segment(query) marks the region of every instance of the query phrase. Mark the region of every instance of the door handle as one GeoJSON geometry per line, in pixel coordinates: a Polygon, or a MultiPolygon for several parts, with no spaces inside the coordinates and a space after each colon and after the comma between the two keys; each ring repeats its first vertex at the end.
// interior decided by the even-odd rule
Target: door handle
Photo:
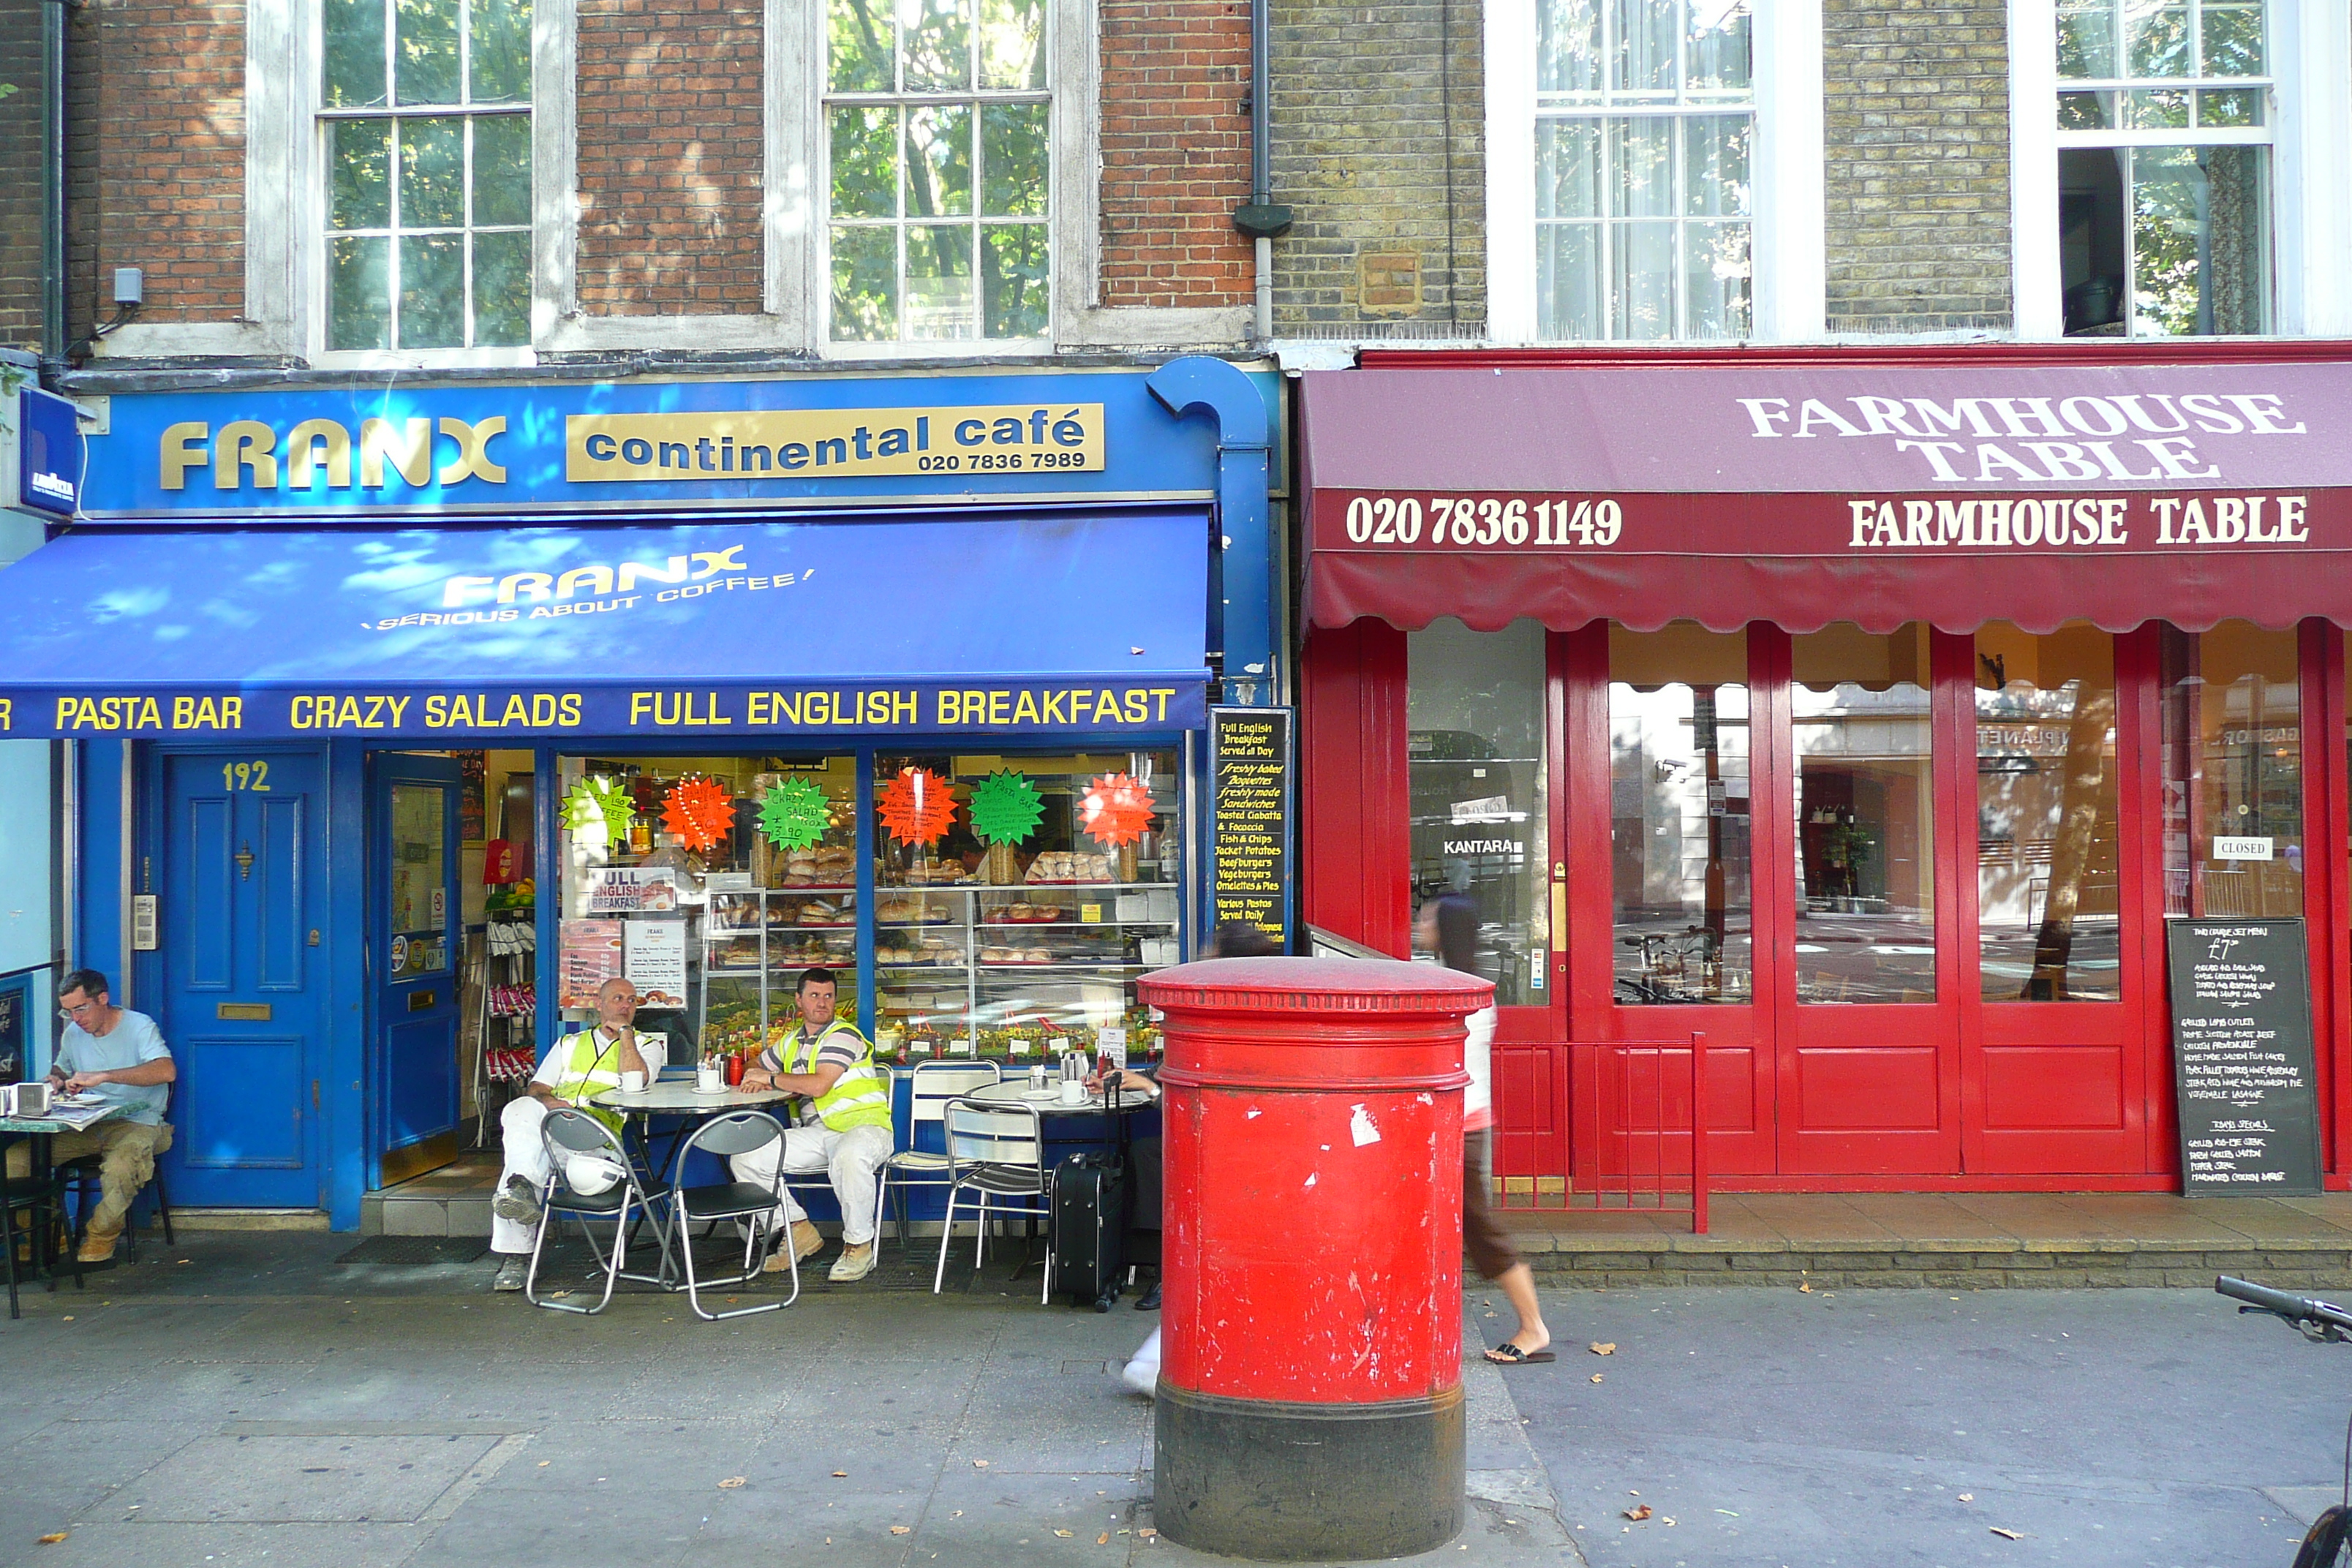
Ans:
{"type": "Polygon", "coordinates": [[[320,946],[321,937],[320,931],[317,928],[312,928],[308,931],[307,945],[313,948],[320,946]]]}

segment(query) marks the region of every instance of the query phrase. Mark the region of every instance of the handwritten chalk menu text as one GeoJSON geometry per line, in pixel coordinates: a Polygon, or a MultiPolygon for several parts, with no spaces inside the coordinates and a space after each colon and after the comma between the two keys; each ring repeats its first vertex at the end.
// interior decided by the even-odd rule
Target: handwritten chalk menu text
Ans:
{"type": "Polygon", "coordinates": [[[1211,774],[1213,792],[1213,867],[1210,889],[1213,929],[1236,920],[1256,924],[1276,938],[1286,952],[1290,948],[1292,754],[1293,714],[1286,709],[1219,707],[1210,713],[1211,774]]]}
{"type": "Polygon", "coordinates": [[[2183,1188],[2186,1196],[2252,1192],[2306,1195],[2320,1192],[2320,1152],[2305,922],[2298,920],[2174,920],[2167,922],[2183,1188]]]}

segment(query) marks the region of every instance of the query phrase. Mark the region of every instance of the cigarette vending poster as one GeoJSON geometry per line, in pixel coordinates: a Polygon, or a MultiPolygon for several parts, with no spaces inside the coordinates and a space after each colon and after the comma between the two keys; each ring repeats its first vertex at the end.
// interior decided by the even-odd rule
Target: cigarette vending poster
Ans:
{"type": "Polygon", "coordinates": [[[562,922],[560,933],[560,1007],[568,1010],[594,1007],[598,989],[605,981],[624,976],[624,921],[616,920],[573,920],[562,922]]]}
{"type": "Polygon", "coordinates": [[[675,919],[641,919],[626,921],[625,955],[626,977],[637,987],[642,1007],[679,1008],[686,1005],[688,982],[687,921],[675,919]]]}

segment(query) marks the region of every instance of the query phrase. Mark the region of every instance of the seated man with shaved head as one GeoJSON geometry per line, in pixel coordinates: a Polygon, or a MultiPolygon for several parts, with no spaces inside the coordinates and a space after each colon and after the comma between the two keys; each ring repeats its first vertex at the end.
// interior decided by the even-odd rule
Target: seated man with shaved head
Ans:
{"type": "Polygon", "coordinates": [[[502,1257],[493,1289],[503,1291],[522,1289],[549,1166],[541,1128],[551,1109],[573,1106],[620,1131],[620,1115],[589,1104],[593,1098],[620,1089],[624,1072],[643,1072],[648,1085],[658,1077],[667,1058],[667,1037],[658,1033],[640,1035],[633,1026],[639,1001],[635,987],[625,978],[606,981],[597,994],[598,1024],[562,1038],[544,1057],[526,1095],[510,1101],[502,1113],[504,1167],[492,1204],[492,1251],[502,1257]]]}

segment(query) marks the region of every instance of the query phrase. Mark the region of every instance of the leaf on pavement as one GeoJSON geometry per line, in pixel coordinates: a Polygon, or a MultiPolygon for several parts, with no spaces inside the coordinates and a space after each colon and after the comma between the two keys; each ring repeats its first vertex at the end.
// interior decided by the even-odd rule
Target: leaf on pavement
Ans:
{"type": "Polygon", "coordinates": [[[889,1528],[889,1532],[894,1535],[906,1535],[911,1533],[911,1527],[901,1525],[894,1525],[889,1528]]]}
{"type": "Polygon", "coordinates": [[[2004,1539],[2015,1541],[2023,1539],[2022,1532],[1999,1527],[1991,1527],[1990,1532],[2004,1539]]]}
{"type": "Polygon", "coordinates": [[[846,1470],[836,1470],[831,1473],[834,1479],[845,1479],[847,1475],[846,1470]]]}
{"type": "Polygon", "coordinates": [[[1964,1502],[1970,1502],[1974,1500],[1972,1493],[1967,1492],[1958,1493],[1958,1500],[1964,1502]]]}
{"type": "Polygon", "coordinates": [[[1601,1356],[1612,1355],[1617,1348],[1614,1342],[1593,1342],[1588,1347],[1591,1353],[1601,1356]]]}
{"type": "Polygon", "coordinates": [[[1639,1521],[1647,1520],[1652,1516],[1653,1510],[1650,1505],[1643,1503],[1634,1508],[1622,1510],[1622,1516],[1632,1521],[1639,1521]]]}
{"type": "Polygon", "coordinates": [[[68,1531],[58,1531],[42,1535],[37,1538],[38,1542],[44,1544],[52,1544],[60,1543],[67,1540],[68,1531]]]}
{"type": "Polygon", "coordinates": [[[733,1489],[741,1488],[747,1484],[747,1478],[740,1475],[720,1479],[717,1484],[720,1489],[733,1489]]]}
{"type": "Polygon", "coordinates": [[[1104,1545],[1108,1543],[1110,1537],[1107,1531],[1098,1535],[1097,1545],[1104,1545]]]}
{"type": "Polygon", "coordinates": [[[1591,1375],[1590,1381],[1594,1384],[1599,1384],[1602,1382],[1604,1374],[1597,1373],[1591,1375]]]}
{"type": "Polygon", "coordinates": [[[1061,1529],[1055,1529],[1053,1533],[1057,1537],[1066,1539],[1073,1538],[1074,1532],[1068,1530],[1061,1529]]]}
{"type": "Polygon", "coordinates": [[[991,1462],[985,1459],[973,1459],[972,1464],[975,1468],[988,1468],[991,1462]]]}

